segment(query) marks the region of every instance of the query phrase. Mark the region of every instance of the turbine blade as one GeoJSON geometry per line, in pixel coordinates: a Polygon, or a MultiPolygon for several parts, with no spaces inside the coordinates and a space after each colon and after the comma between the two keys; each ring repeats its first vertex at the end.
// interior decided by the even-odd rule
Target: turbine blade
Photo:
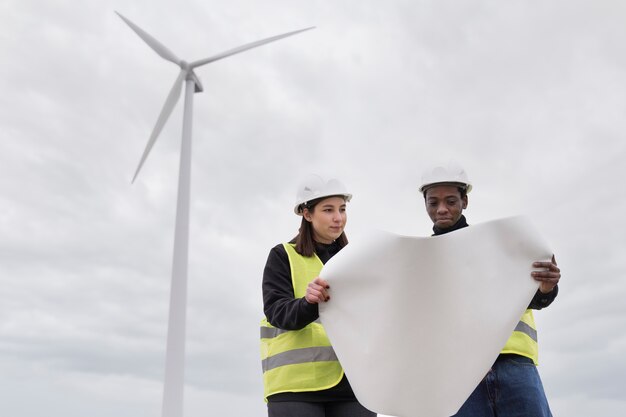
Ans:
{"type": "Polygon", "coordinates": [[[173,53],[161,43],[149,34],[136,25],[128,19],[116,11],[115,13],[125,22],[129,25],[132,30],[140,37],[159,55],[163,58],[176,64],[176,65],[180,65],[181,60],[173,53]]]}
{"type": "Polygon", "coordinates": [[[240,46],[226,51],[208,58],[203,59],[199,60],[193,62],[189,65],[192,69],[233,55],[277,40],[297,34],[306,31],[313,29],[315,27],[310,27],[303,29],[294,31],[278,35],[240,46]]]}
{"type": "Polygon", "coordinates": [[[138,166],[131,182],[134,183],[143,165],[157,138],[172,112],[181,95],[182,85],[187,75],[187,71],[183,69],[180,72],[175,82],[170,91],[151,134],[138,166]]]}

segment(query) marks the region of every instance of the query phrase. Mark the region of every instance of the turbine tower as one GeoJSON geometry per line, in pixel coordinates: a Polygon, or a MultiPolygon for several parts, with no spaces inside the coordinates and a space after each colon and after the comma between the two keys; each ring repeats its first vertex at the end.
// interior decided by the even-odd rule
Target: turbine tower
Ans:
{"type": "Polygon", "coordinates": [[[202,84],[193,69],[233,55],[314,28],[311,27],[278,35],[234,48],[210,57],[189,63],[180,59],[160,42],[116,11],[122,20],[162,58],[179,66],[180,71],[166,99],[131,182],[134,182],[154,144],[180,97],[183,83],[185,84],[185,93],[179,175],[171,285],[165,372],[162,411],[162,417],[183,417],[183,409],[186,313],[187,295],[187,280],[189,224],[191,142],[193,93],[203,91],[202,84]]]}

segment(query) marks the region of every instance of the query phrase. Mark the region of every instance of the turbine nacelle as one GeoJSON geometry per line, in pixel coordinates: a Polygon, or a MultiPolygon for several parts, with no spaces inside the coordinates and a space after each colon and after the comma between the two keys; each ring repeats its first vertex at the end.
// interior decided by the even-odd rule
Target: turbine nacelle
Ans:
{"type": "Polygon", "coordinates": [[[194,92],[196,93],[203,92],[203,87],[201,82],[193,70],[187,74],[186,80],[190,80],[194,82],[195,87],[194,88],[194,92]]]}

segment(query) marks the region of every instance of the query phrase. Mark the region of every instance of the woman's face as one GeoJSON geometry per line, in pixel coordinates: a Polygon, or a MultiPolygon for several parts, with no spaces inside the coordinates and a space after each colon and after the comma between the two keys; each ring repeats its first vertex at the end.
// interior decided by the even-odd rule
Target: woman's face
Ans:
{"type": "Polygon", "coordinates": [[[315,206],[312,211],[306,208],[304,209],[303,214],[304,218],[312,224],[314,240],[320,243],[329,244],[338,238],[343,232],[347,220],[346,205],[344,198],[335,196],[324,199],[315,206]]]}

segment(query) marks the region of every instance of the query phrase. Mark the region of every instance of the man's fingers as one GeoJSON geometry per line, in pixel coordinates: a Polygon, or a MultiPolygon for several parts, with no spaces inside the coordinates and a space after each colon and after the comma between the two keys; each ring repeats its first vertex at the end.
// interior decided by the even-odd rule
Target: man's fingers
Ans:
{"type": "Polygon", "coordinates": [[[545,274],[534,278],[539,281],[552,282],[553,282],[557,283],[560,279],[560,275],[558,274],[549,274],[551,275],[545,274]]]}
{"type": "Polygon", "coordinates": [[[530,274],[535,278],[560,278],[560,272],[544,271],[535,271],[530,274]]]}
{"type": "Polygon", "coordinates": [[[534,262],[532,267],[539,268],[544,268],[554,272],[560,272],[560,268],[555,264],[557,263],[547,262],[534,262]]]}

